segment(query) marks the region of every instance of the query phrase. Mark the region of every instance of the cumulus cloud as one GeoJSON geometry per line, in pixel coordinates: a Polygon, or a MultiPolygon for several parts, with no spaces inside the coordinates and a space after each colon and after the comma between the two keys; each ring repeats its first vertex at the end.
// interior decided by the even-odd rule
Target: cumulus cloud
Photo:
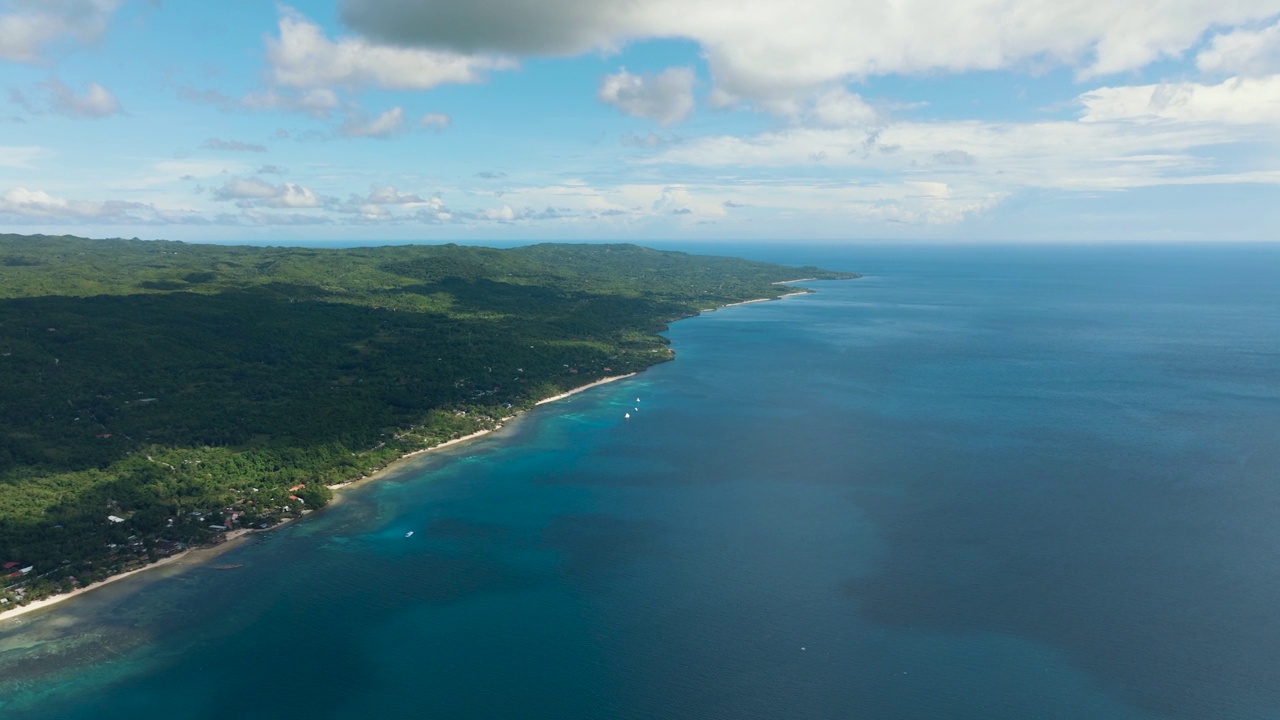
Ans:
{"type": "Polygon", "coordinates": [[[367,203],[379,205],[404,205],[425,203],[428,202],[418,195],[411,193],[402,193],[393,186],[375,186],[365,200],[367,203]]]}
{"type": "Polygon", "coordinates": [[[105,87],[97,83],[88,83],[83,93],[78,94],[71,88],[59,80],[51,79],[44,84],[50,94],[50,107],[53,112],[69,117],[81,119],[99,119],[124,112],[117,100],[105,87]]]}
{"type": "Polygon", "coordinates": [[[778,101],[796,97],[797,91],[876,75],[1067,66],[1084,78],[1134,70],[1161,59],[1176,57],[1193,47],[1207,30],[1267,20],[1277,12],[1274,0],[1160,0],[1146,4],[1118,3],[1111,0],[1076,0],[1065,10],[1061,0],[1023,0],[1015,4],[993,0],[812,0],[800,8],[790,0],[765,0],[729,6],[721,0],[474,0],[465,4],[443,0],[341,0],[340,15],[347,24],[375,41],[457,52],[563,56],[618,48],[629,42],[653,38],[685,38],[701,44],[721,100],[778,101]]]}
{"type": "Polygon", "coordinates": [[[288,182],[275,185],[255,177],[233,178],[227,181],[212,193],[215,199],[223,201],[235,201],[238,207],[245,208],[265,207],[272,208],[311,208],[320,206],[320,200],[310,188],[288,182]]]}
{"type": "Polygon", "coordinates": [[[351,88],[371,87],[404,90],[423,90],[447,83],[473,83],[482,80],[486,71],[515,68],[514,61],[489,55],[474,56],[445,51],[411,49],[374,44],[360,38],[341,38],[336,41],[329,40],[320,28],[292,9],[284,8],[279,23],[279,36],[267,39],[267,55],[272,79],[278,85],[305,88],[340,86],[351,88]]]}
{"type": "Polygon", "coordinates": [[[809,107],[802,111],[810,122],[825,127],[866,127],[881,124],[885,119],[884,113],[874,107],[859,95],[839,87],[825,90],[815,97],[809,107]]]}
{"type": "Polygon", "coordinates": [[[130,211],[151,209],[143,203],[119,201],[81,201],[54,196],[44,191],[17,187],[10,190],[0,197],[0,215],[7,215],[30,219],[77,221],[109,221],[126,219],[137,220],[130,211]]]}
{"type": "Polygon", "coordinates": [[[693,88],[695,77],[692,69],[686,67],[669,68],[654,75],[634,75],[622,69],[618,74],[604,76],[598,92],[598,99],[617,108],[628,115],[652,119],[666,126],[687,118],[694,108],[693,88]]]}
{"type": "Polygon", "coordinates": [[[212,137],[205,140],[200,147],[204,149],[237,152],[252,152],[259,153],[266,152],[266,147],[260,144],[246,143],[241,141],[231,140],[225,140],[220,138],[212,137]]]}
{"type": "Polygon", "coordinates": [[[300,92],[279,92],[275,90],[248,94],[238,100],[223,96],[225,100],[219,99],[215,103],[225,107],[238,106],[254,110],[278,110],[304,113],[320,119],[328,118],[330,114],[340,106],[340,100],[335,92],[326,88],[314,88],[300,92]]]}
{"type": "Polygon", "coordinates": [[[696,198],[685,185],[670,185],[662,188],[660,197],[652,203],[651,208],[654,213],[672,215],[696,215],[702,218],[723,216],[728,213],[723,202],[712,199],[696,198]]]}
{"type": "Polygon", "coordinates": [[[373,186],[366,196],[351,194],[345,202],[333,201],[325,205],[328,209],[341,213],[354,215],[364,221],[400,221],[414,219],[413,215],[392,213],[392,208],[403,210],[411,210],[418,209],[420,214],[425,211],[434,212],[447,211],[438,197],[426,198],[414,193],[402,192],[392,185],[379,185],[373,186]]]}
{"type": "Polygon", "coordinates": [[[1280,72],[1280,21],[1267,27],[1257,30],[1241,29],[1215,35],[1211,42],[1196,57],[1197,68],[1206,73],[1224,73],[1256,76],[1280,72]]]}
{"type": "Polygon", "coordinates": [[[120,5],[121,0],[11,0],[0,7],[0,59],[21,62],[39,62],[46,47],[62,39],[84,44],[93,42],[106,31],[111,16],[120,5]]]}
{"type": "Polygon", "coordinates": [[[455,214],[453,219],[459,219],[483,221],[501,224],[512,224],[522,221],[540,221],[565,219],[570,210],[548,206],[541,210],[531,207],[516,208],[504,203],[501,207],[477,209],[474,213],[469,213],[460,216],[455,214]]]}
{"type": "Polygon", "coordinates": [[[1280,74],[1256,78],[1235,77],[1214,85],[1206,85],[1188,82],[1100,88],[1081,95],[1078,100],[1084,107],[1083,121],[1094,122],[1125,120],[1155,120],[1233,124],[1280,123],[1280,74]]]}
{"type": "Polygon", "coordinates": [[[367,118],[358,113],[351,114],[344,123],[339,130],[340,134],[347,137],[365,137],[385,139],[404,132],[404,126],[405,114],[403,108],[396,106],[371,118],[367,118]]]}

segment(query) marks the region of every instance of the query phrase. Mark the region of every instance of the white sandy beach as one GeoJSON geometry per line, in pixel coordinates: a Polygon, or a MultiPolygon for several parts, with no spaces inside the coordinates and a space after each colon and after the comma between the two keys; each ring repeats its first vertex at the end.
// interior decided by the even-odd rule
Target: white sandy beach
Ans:
{"type": "MultiPolygon", "coordinates": [[[[226,541],[217,545],[190,549],[139,568],[115,575],[94,584],[0,612],[0,622],[51,606],[136,574],[174,564],[185,558],[194,564],[204,562],[220,554],[233,542],[251,534],[269,531],[290,522],[293,518],[287,518],[267,529],[238,529],[226,533],[226,541]]],[[[432,446],[405,454],[371,475],[329,487],[334,490],[340,490],[358,482],[376,479],[397,468],[405,460],[473,440],[500,429],[512,416],[503,419],[495,428],[479,431],[432,446]]],[[[634,376],[636,372],[623,375],[610,376],[537,402],[535,405],[541,405],[563,399],[601,385],[634,376]]]]}
{"type": "MultiPolygon", "coordinates": [[[[787,293],[774,298],[763,298],[743,301],[722,306],[720,308],[732,307],[749,304],[772,301],[794,296],[810,294],[808,291],[796,291],[798,292],[787,293]]],[[[790,282],[799,282],[797,281],[787,281],[790,282]]]]}
{"type": "Polygon", "coordinates": [[[539,401],[534,405],[540,405],[556,401],[604,384],[631,377],[637,373],[630,373],[624,375],[610,376],[557,395],[539,401]]]}

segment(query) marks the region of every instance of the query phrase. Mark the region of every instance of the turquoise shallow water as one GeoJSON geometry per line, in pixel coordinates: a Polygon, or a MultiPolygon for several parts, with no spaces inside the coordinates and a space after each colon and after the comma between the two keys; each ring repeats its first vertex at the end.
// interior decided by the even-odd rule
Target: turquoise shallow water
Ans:
{"type": "Polygon", "coordinates": [[[677,361],[530,413],[498,434],[405,466],[391,478],[348,492],[337,507],[228,551],[213,564],[126,580],[49,611],[0,625],[0,716],[7,718],[838,718],[1091,718],[1129,720],[1280,717],[1280,250],[1260,248],[942,248],[719,246],[718,251],[865,272],[862,280],[810,284],[818,294],[727,309],[672,325],[677,361]]]}

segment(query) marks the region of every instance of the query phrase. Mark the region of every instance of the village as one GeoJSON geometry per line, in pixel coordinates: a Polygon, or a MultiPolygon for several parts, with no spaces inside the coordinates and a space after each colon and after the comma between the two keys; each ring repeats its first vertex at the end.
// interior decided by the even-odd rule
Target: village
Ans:
{"type": "MultiPolygon", "coordinates": [[[[121,574],[141,569],[163,559],[177,556],[194,547],[209,547],[223,544],[231,537],[247,532],[266,530],[309,512],[306,500],[298,494],[307,491],[306,483],[299,483],[287,489],[287,503],[267,509],[255,506],[255,500],[248,498],[216,510],[196,509],[181,516],[169,517],[165,523],[169,533],[161,533],[154,537],[136,533],[124,537],[121,542],[106,541],[101,556],[77,563],[67,560],[49,570],[16,558],[0,564],[0,612],[52,596],[77,590],[121,574]]],[[[129,512],[124,515],[106,514],[102,525],[109,531],[130,523],[129,512]]],[[[262,492],[257,488],[250,488],[250,495],[262,492]]]]}

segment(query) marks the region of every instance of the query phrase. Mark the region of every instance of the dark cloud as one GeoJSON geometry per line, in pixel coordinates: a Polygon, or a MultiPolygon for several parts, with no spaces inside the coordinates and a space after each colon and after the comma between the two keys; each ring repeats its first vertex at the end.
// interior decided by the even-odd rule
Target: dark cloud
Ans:
{"type": "Polygon", "coordinates": [[[402,0],[342,0],[339,13],[343,22],[369,37],[399,45],[418,45],[451,49],[466,53],[481,51],[543,55],[571,55],[609,44],[612,37],[626,29],[628,18],[639,10],[626,3],[600,1],[584,3],[576,0],[473,0],[464,3],[444,2],[406,2],[402,0]]]}

